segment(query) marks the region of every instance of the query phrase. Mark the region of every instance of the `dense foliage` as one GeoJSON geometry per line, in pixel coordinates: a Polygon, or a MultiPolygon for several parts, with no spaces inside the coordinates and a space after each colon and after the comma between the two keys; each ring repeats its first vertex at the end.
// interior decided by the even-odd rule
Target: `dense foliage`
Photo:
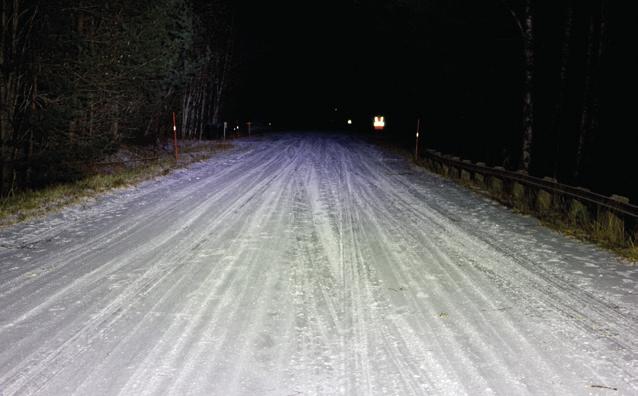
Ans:
{"type": "Polygon", "coordinates": [[[17,189],[37,186],[73,176],[78,165],[113,152],[123,141],[156,142],[166,137],[171,127],[171,113],[175,110],[185,122],[180,134],[201,137],[212,117],[219,117],[227,72],[232,54],[232,11],[222,1],[170,0],[1,0],[1,28],[0,62],[2,73],[0,81],[0,118],[2,173],[0,191],[8,195],[17,189]]]}

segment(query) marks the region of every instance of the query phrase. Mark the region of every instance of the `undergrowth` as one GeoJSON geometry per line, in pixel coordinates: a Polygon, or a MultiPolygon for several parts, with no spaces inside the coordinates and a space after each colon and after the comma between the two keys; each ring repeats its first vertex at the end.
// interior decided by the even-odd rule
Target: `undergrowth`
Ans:
{"type": "MultiPolygon", "coordinates": [[[[535,208],[531,208],[529,202],[523,199],[516,200],[511,196],[505,197],[490,190],[484,186],[478,186],[474,183],[447,177],[451,180],[470,189],[479,194],[491,197],[519,213],[535,217],[545,226],[579,240],[590,242],[615,253],[635,264],[638,264],[638,240],[626,240],[618,241],[617,232],[609,227],[602,227],[591,219],[584,220],[579,213],[570,213],[575,221],[571,221],[569,212],[562,213],[554,210],[547,210],[550,205],[546,202],[540,204],[545,207],[547,211],[540,212],[535,208]]],[[[428,168],[424,161],[416,161],[417,165],[428,168]]]]}
{"type": "MultiPolygon", "coordinates": [[[[152,162],[142,163],[135,166],[114,168],[87,176],[77,181],[53,185],[37,190],[29,190],[18,192],[12,196],[0,199],[0,227],[43,216],[49,213],[57,211],[67,206],[78,203],[114,189],[131,186],[152,178],[168,174],[173,169],[185,166],[191,163],[209,158],[216,151],[231,148],[229,144],[202,145],[206,149],[188,157],[182,157],[178,163],[171,155],[167,154],[152,162]]],[[[188,152],[194,152],[193,148],[189,148],[188,152]]]]}

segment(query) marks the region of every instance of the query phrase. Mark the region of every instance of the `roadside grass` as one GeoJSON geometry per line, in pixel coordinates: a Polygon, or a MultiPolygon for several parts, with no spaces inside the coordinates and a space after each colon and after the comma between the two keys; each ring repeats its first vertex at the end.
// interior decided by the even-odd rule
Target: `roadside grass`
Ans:
{"type": "Polygon", "coordinates": [[[198,161],[205,160],[217,152],[231,148],[232,144],[224,144],[205,144],[188,147],[188,155],[183,155],[178,163],[169,153],[162,154],[158,159],[151,162],[134,164],[130,166],[117,166],[91,174],[76,181],[48,186],[42,189],[22,191],[14,195],[0,200],[0,228],[27,220],[44,216],[50,213],[58,211],[70,205],[77,204],[111,190],[135,185],[143,181],[168,174],[171,170],[181,168],[198,161]]]}
{"type": "Polygon", "coordinates": [[[471,188],[472,190],[495,199],[517,212],[537,218],[543,226],[549,228],[578,240],[592,243],[616,254],[621,257],[626,259],[634,264],[638,264],[638,248],[633,241],[622,238],[623,232],[616,223],[615,227],[609,225],[603,226],[594,219],[582,216],[579,210],[569,212],[565,210],[561,211],[551,207],[552,203],[548,202],[546,197],[539,196],[536,205],[531,205],[523,199],[518,202],[514,196],[503,199],[495,196],[488,191],[476,188],[471,188]]]}
{"type": "Polygon", "coordinates": [[[570,211],[563,212],[555,210],[547,196],[537,196],[537,200],[533,206],[523,196],[517,197],[515,191],[511,196],[506,198],[498,191],[463,180],[444,176],[428,168],[424,162],[414,160],[413,154],[406,149],[381,140],[370,139],[371,142],[414,163],[418,166],[424,168],[437,175],[461,185],[478,194],[492,198],[505,205],[515,212],[534,217],[544,226],[578,240],[592,243],[614,253],[634,265],[638,265],[638,233],[635,239],[628,241],[624,239],[620,242],[618,236],[619,230],[612,227],[601,227],[597,222],[585,215],[586,209],[574,205],[570,211]]]}
{"type": "Polygon", "coordinates": [[[636,246],[635,242],[632,242],[630,246],[626,248],[621,250],[619,253],[623,256],[628,258],[636,263],[638,263],[638,246],[636,246]]]}
{"type": "Polygon", "coordinates": [[[610,234],[608,230],[591,224],[579,224],[566,221],[564,217],[559,216],[541,217],[537,212],[528,210],[522,211],[516,211],[533,216],[539,219],[542,225],[573,238],[595,244],[620,256],[630,261],[635,264],[638,263],[638,246],[636,246],[635,241],[629,241],[619,242],[614,240],[614,235],[610,234]]]}
{"type": "MultiPolygon", "coordinates": [[[[535,204],[530,204],[529,200],[523,195],[518,197],[514,193],[509,196],[496,195],[488,189],[479,187],[472,183],[462,183],[458,180],[450,179],[477,193],[495,199],[515,212],[536,218],[544,226],[568,236],[581,241],[592,243],[616,254],[621,257],[626,259],[634,264],[638,264],[638,247],[634,241],[623,238],[622,226],[618,224],[602,226],[599,222],[584,213],[584,207],[572,206],[571,210],[564,209],[565,203],[561,203],[561,208],[557,208],[549,197],[542,195],[537,196],[535,204]]],[[[419,165],[425,167],[424,163],[419,165]]]]}

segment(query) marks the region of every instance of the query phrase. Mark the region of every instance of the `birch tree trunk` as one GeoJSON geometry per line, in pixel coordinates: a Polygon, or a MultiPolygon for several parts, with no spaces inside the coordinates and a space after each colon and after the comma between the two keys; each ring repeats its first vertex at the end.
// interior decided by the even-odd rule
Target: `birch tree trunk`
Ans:
{"type": "Polygon", "coordinates": [[[0,50],[0,64],[4,66],[0,73],[0,158],[2,170],[0,176],[0,195],[5,195],[11,191],[12,183],[12,163],[10,162],[13,156],[11,145],[11,141],[14,135],[14,131],[11,121],[15,110],[16,94],[15,84],[17,83],[16,69],[16,59],[18,32],[18,23],[20,12],[20,2],[17,0],[2,0],[0,50]]]}
{"type": "Polygon", "coordinates": [[[534,24],[532,0],[525,0],[525,6],[523,18],[523,42],[525,66],[523,106],[523,131],[522,154],[522,170],[529,171],[531,162],[531,154],[533,137],[534,117],[534,98],[533,98],[535,58],[534,47],[534,24]]]}
{"type": "Polygon", "coordinates": [[[222,101],[226,86],[226,82],[231,69],[234,46],[234,26],[235,20],[233,15],[226,49],[221,67],[221,71],[215,92],[214,108],[213,117],[213,121],[216,125],[219,121],[221,111],[222,101]]]}
{"type": "Polygon", "coordinates": [[[201,95],[201,101],[200,118],[198,128],[198,138],[201,142],[205,125],[206,107],[207,103],[206,102],[206,92],[208,84],[202,84],[201,95]]]}
{"type": "Polygon", "coordinates": [[[119,103],[117,98],[112,106],[113,110],[112,133],[112,144],[117,144],[121,141],[120,124],[120,108],[119,103]]]}
{"type": "MultiPolygon", "coordinates": [[[[9,71],[0,70],[0,168],[0,196],[4,194],[6,186],[5,183],[8,170],[7,157],[7,137],[9,133],[6,91],[7,93],[6,80],[5,74],[9,71]]],[[[0,0],[0,65],[6,65],[6,51],[5,49],[7,37],[8,8],[8,0],[0,0]]]]}
{"type": "MultiPolygon", "coordinates": [[[[25,173],[25,183],[27,186],[30,185],[32,176],[32,162],[34,143],[34,139],[33,128],[29,128],[27,149],[26,156],[27,167],[25,173]]],[[[36,112],[36,102],[38,94],[38,76],[35,72],[33,75],[32,87],[31,104],[31,112],[34,113],[36,112]]]]}
{"type": "Polygon", "coordinates": [[[598,23],[596,21],[596,15],[592,12],[589,22],[587,38],[586,61],[586,73],[583,94],[583,104],[580,123],[580,130],[576,153],[574,172],[574,180],[578,181],[582,176],[584,160],[586,155],[587,143],[591,137],[593,132],[598,128],[598,120],[599,100],[594,88],[596,81],[598,68],[604,47],[604,41],[606,33],[605,1],[600,1],[600,19],[598,23]]]}
{"type": "Polygon", "coordinates": [[[222,69],[220,78],[216,88],[215,95],[215,107],[213,119],[216,124],[219,120],[220,113],[225,90],[227,75],[230,70],[231,61],[232,57],[232,44],[229,44],[229,48],[225,56],[222,69]]]}
{"type": "Polygon", "coordinates": [[[567,78],[570,53],[570,45],[573,33],[574,11],[572,1],[568,0],[566,8],[566,15],[563,30],[563,39],[561,49],[560,82],[559,87],[558,97],[556,102],[552,124],[552,131],[555,138],[554,169],[554,178],[557,178],[560,166],[560,162],[559,158],[560,152],[561,119],[565,104],[567,92],[567,78]]]}
{"type": "Polygon", "coordinates": [[[190,122],[190,113],[192,98],[192,87],[188,86],[183,101],[182,128],[181,126],[182,132],[183,137],[185,132],[187,130],[188,130],[190,122]]]}

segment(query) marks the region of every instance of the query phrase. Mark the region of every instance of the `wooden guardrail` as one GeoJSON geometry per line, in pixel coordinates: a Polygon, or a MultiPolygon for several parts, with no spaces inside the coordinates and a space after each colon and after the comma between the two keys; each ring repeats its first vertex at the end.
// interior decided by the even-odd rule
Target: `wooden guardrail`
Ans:
{"type": "Polygon", "coordinates": [[[531,211],[542,217],[554,217],[558,214],[569,223],[595,231],[602,238],[613,244],[628,244],[638,240],[638,205],[632,204],[628,198],[616,195],[607,196],[593,192],[587,189],[558,183],[555,179],[533,177],[522,171],[513,172],[500,167],[489,167],[482,163],[475,163],[455,157],[445,155],[433,150],[427,150],[423,155],[422,160],[428,168],[442,175],[485,189],[498,200],[525,211],[531,211]]]}

